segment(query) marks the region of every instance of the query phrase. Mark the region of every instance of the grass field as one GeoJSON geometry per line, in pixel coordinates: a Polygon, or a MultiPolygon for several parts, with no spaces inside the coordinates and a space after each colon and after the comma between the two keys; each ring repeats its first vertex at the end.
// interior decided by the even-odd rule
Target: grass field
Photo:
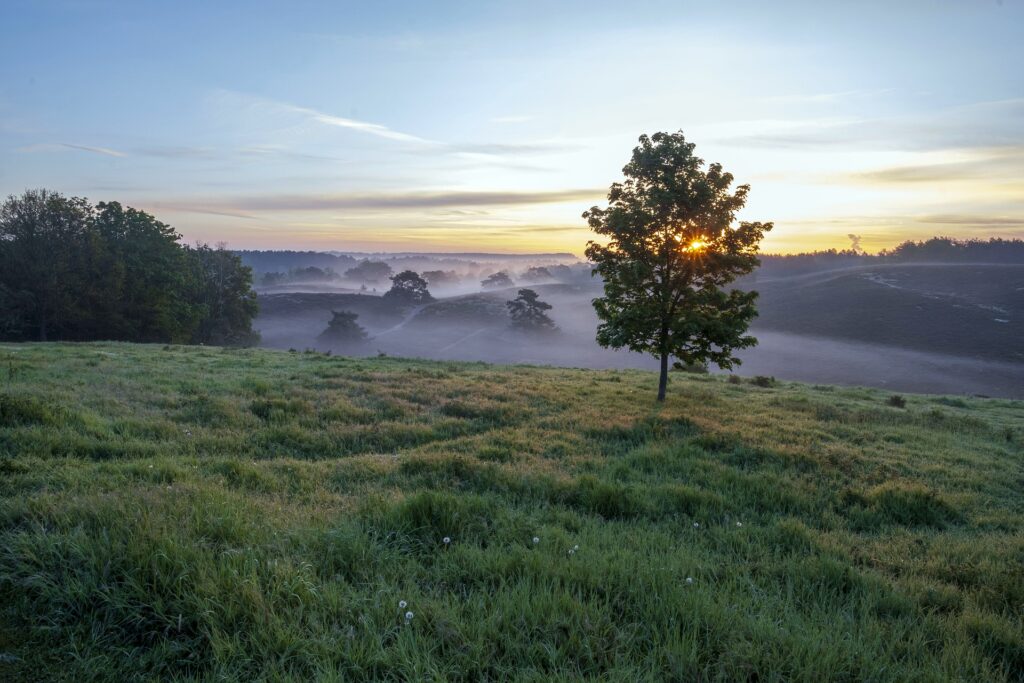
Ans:
{"type": "Polygon", "coordinates": [[[763,387],[707,376],[674,374],[665,406],[654,405],[655,374],[331,357],[320,354],[112,344],[0,346],[0,680],[191,680],[1020,681],[1024,674],[1024,402],[908,395],[900,408],[882,391],[788,384],[763,387]]]}

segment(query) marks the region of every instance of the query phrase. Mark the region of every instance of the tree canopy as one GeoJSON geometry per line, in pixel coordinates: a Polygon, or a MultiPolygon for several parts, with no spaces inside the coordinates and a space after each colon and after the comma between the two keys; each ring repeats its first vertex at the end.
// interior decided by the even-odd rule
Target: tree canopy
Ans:
{"type": "Polygon", "coordinates": [[[257,338],[250,325],[257,310],[250,272],[231,251],[201,245],[191,248],[181,244],[179,234],[149,214],[114,202],[93,205],[83,198],[70,198],[44,189],[9,197],[0,208],[0,338],[10,340],[119,340],[126,341],[231,344],[251,343],[257,338]]]}
{"type": "Polygon", "coordinates": [[[384,299],[388,300],[403,306],[418,305],[430,302],[433,298],[427,289],[428,283],[414,271],[406,270],[395,275],[391,278],[392,286],[384,295],[384,299]]]}
{"type": "Polygon", "coordinates": [[[392,268],[387,264],[383,262],[364,260],[354,267],[346,270],[344,274],[347,278],[366,283],[376,284],[390,277],[393,272],[392,268]]]}
{"type": "Polygon", "coordinates": [[[519,290],[516,298],[506,302],[513,328],[530,332],[552,330],[556,328],[554,321],[545,313],[552,308],[550,304],[540,300],[536,291],[524,288],[519,290]]]}
{"type": "Polygon", "coordinates": [[[331,345],[351,346],[362,342],[368,337],[364,328],[356,322],[359,316],[354,312],[342,310],[344,311],[332,311],[332,318],[329,322],[327,328],[316,338],[319,342],[331,345]]]}
{"type": "Polygon", "coordinates": [[[726,369],[739,363],[733,351],[756,344],[756,339],[745,334],[750,321],[756,316],[755,293],[726,288],[732,281],[756,268],[759,242],[772,225],[759,222],[735,222],[736,214],[745,204],[750,186],[741,184],[732,190],[733,176],[716,163],[708,165],[694,154],[694,146],[680,132],[643,135],[623,171],[626,180],[611,185],[606,208],[593,207],[583,214],[591,229],[605,241],[588,243],[586,255],[604,282],[604,296],[593,301],[600,320],[596,341],[604,347],[625,348],[659,357],[661,365],[658,399],[664,401],[670,357],[687,367],[712,362],[726,369]]]}
{"type": "Polygon", "coordinates": [[[481,281],[481,286],[485,289],[498,289],[512,287],[514,283],[510,276],[505,271],[501,271],[494,273],[481,281]]]}

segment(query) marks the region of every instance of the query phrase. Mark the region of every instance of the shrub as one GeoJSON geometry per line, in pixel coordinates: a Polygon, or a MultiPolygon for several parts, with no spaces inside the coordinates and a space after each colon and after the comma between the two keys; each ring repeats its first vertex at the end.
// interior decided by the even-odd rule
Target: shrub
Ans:
{"type": "Polygon", "coordinates": [[[763,376],[760,375],[753,377],[750,381],[753,385],[764,388],[768,388],[774,386],[776,382],[775,378],[772,376],[763,376]]]}
{"type": "Polygon", "coordinates": [[[889,406],[900,408],[906,408],[906,401],[904,397],[900,395],[893,395],[889,397],[887,402],[889,406]]]}
{"type": "Polygon", "coordinates": [[[742,383],[742,379],[739,376],[730,374],[727,380],[729,384],[737,385],[742,383]]]}

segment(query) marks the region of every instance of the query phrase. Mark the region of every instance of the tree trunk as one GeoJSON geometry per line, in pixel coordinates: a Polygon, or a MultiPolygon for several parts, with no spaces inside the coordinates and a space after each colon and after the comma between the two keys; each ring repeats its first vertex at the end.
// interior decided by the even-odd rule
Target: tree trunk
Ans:
{"type": "Polygon", "coordinates": [[[668,363],[669,355],[666,351],[661,354],[660,375],[657,401],[661,402],[665,401],[668,375],[668,363]]]}

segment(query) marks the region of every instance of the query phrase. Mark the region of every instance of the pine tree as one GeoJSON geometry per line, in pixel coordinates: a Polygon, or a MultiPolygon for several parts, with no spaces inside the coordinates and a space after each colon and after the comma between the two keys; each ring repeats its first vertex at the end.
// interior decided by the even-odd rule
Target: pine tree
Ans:
{"type": "Polygon", "coordinates": [[[555,323],[545,312],[553,307],[549,304],[540,300],[535,290],[527,289],[520,289],[516,298],[506,302],[511,320],[512,327],[523,331],[535,332],[540,331],[548,331],[556,329],[555,323]]]}

